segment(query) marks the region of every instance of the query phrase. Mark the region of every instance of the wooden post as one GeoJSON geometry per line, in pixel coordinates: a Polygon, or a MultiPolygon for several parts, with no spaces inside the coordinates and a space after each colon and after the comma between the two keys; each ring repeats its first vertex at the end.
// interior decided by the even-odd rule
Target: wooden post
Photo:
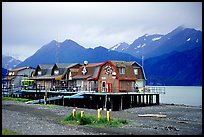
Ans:
{"type": "Polygon", "coordinates": [[[44,96],[44,105],[46,105],[46,96],[44,96]]]}
{"type": "Polygon", "coordinates": [[[150,103],[152,106],[153,102],[153,95],[150,95],[150,103]]]}
{"type": "Polygon", "coordinates": [[[84,117],[84,111],[81,111],[81,117],[84,117]]]}
{"type": "Polygon", "coordinates": [[[159,94],[156,94],[156,104],[159,105],[159,94]]]}
{"type": "Polygon", "coordinates": [[[110,122],[110,111],[107,111],[107,121],[110,122]]]}
{"type": "Polygon", "coordinates": [[[130,108],[134,107],[133,106],[132,103],[133,105],[133,98],[131,94],[130,96],[130,108]]]}
{"type": "Polygon", "coordinates": [[[73,109],[73,116],[75,120],[76,118],[76,109],[73,109]]]}
{"type": "Polygon", "coordinates": [[[101,117],[101,109],[98,109],[98,119],[102,118],[101,117]]]}
{"type": "Polygon", "coordinates": [[[147,106],[148,104],[148,95],[146,93],[146,102],[145,102],[147,106]]]}
{"type": "Polygon", "coordinates": [[[107,106],[107,93],[105,96],[105,106],[104,106],[106,110],[107,106]]]}
{"type": "Polygon", "coordinates": [[[124,109],[123,108],[123,96],[121,96],[121,101],[120,110],[124,109]]]}
{"type": "Polygon", "coordinates": [[[63,105],[64,107],[64,94],[62,97],[63,105]]]}
{"type": "Polygon", "coordinates": [[[132,96],[134,97],[134,102],[133,105],[134,103],[133,107],[135,107],[137,104],[137,96],[136,95],[132,96]]]}

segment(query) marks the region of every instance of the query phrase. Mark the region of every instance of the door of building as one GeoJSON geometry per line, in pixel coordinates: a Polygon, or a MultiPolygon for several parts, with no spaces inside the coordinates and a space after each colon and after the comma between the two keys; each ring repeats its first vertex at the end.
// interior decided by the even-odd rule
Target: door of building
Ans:
{"type": "Polygon", "coordinates": [[[111,83],[107,83],[107,92],[112,92],[111,89],[111,83]]]}
{"type": "Polygon", "coordinates": [[[102,87],[101,85],[102,91],[102,92],[106,92],[106,82],[104,81],[102,81],[102,87]]]}

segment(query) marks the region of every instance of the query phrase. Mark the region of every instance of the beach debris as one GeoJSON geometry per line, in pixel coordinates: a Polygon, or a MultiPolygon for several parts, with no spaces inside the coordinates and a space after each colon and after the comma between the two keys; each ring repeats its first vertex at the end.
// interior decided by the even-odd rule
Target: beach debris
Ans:
{"type": "Polygon", "coordinates": [[[184,121],[178,121],[178,123],[183,123],[188,124],[190,122],[184,121]]]}
{"type": "Polygon", "coordinates": [[[138,117],[155,117],[162,118],[166,118],[166,115],[158,114],[138,114],[138,117]]]}
{"type": "Polygon", "coordinates": [[[172,126],[167,126],[163,128],[169,131],[173,131],[171,130],[175,131],[179,131],[179,129],[172,126]]]}

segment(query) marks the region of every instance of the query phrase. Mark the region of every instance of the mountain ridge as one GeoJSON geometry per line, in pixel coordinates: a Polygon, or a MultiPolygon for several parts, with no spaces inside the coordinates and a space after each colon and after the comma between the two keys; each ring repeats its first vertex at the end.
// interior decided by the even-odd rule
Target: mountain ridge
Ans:
{"type": "Polygon", "coordinates": [[[88,60],[90,63],[103,62],[107,60],[116,60],[131,61],[135,61],[142,65],[142,61],[141,57],[144,56],[144,67],[146,75],[148,79],[146,84],[153,85],[202,85],[202,78],[199,77],[202,75],[202,62],[199,62],[202,55],[202,32],[191,28],[178,27],[165,35],[158,34],[154,34],[150,35],[146,34],[138,38],[130,45],[124,42],[115,45],[108,49],[102,46],[100,46],[93,48],[85,48],[76,42],[72,40],[68,39],[62,42],[58,42],[54,40],[43,46],[34,54],[18,65],[17,67],[26,66],[30,66],[35,67],[39,64],[69,63],[83,63],[84,60],[88,60]],[[189,81],[188,77],[192,77],[192,74],[195,80],[189,81]],[[195,66],[190,65],[197,61],[199,61],[195,66]],[[135,52],[135,51],[138,51],[137,57],[135,52]],[[195,67],[199,69],[199,71],[195,70],[195,67]],[[192,71],[196,71],[194,76],[192,71]],[[132,53],[126,52],[128,51],[132,53]],[[183,60],[183,62],[179,61],[183,60]]]}

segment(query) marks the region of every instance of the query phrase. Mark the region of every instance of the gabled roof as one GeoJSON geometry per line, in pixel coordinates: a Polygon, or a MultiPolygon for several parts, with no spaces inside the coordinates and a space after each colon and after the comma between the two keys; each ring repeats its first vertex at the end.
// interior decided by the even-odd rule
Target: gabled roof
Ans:
{"type": "MultiPolygon", "coordinates": [[[[3,80],[7,80],[7,81],[11,80],[15,78],[18,72],[26,69],[34,69],[34,68],[29,66],[25,66],[25,67],[16,68],[12,70],[8,71],[10,72],[14,72],[14,75],[10,75],[4,78],[3,79],[3,80]]],[[[7,76],[9,74],[8,72],[7,76]]]]}
{"type": "Polygon", "coordinates": [[[16,72],[26,69],[30,69],[28,68],[34,69],[34,68],[27,66],[24,67],[16,68],[12,70],[8,71],[11,72],[16,72]]]}
{"type": "Polygon", "coordinates": [[[138,62],[134,61],[127,62],[123,61],[118,61],[112,60],[114,61],[110,61],[118,67],[133,66],[131,65],[136,64],[140,67],[141,67],[145,80],[146,80],[146,75],[145,77],[144,69],[138,62]]]}
{"type": "Polygon", "coordinates": [[[96,76],[89,79],[87,80],[98,80],[100,74],[100,70],[101,71],[103,66],[107,64],[107,63],[114,67],[116,74],[116,78],[120,79],[121,80],[135,80],[137,79],[135,75],[134,76],[134,72],[131,65],[129,65],[131,64],[123,61],[111,61],[107,60],[107,61],[100,65],[100,68],[96,71],[98,71],[98,74],[96,76]],[[118,69],[117,71],[117,67],[125,67],[126,69],[126,70],[125,74],[119,74],[118,69]]]}
{"type": "Polygon", "coordinates": [[[39,64],[38,67],[39,65],[40,69],[52,69],[54,65],[50,64],[39,64]]]}
{"type": "MultiPolygon", "coordinates": [[[[36,69],[37,71],[39,67],[42,72],[42,75],[41,76],[51,76],[52,69],[54,65],[48,64],[39,64],[36,69]]],[[[35,74],[35,76],[40,77],[38,76],[37,75],[37,74],[35,74]]],[[[37,73],[37,72],[38,71],[34,72],[37,73]]]]}
{"type": "Polygon", "coordinates": [[[62,80],[63,77],[66,73],[69,68],[74,67],[74,66],[80,64],[78,63],[69,63],[71,64],[65,63],[57,63],[53,65],[49,64],[39,64],[37,68],[40,68],[42,72],[42,75],[38,76],[38,75],[31,78],[34,79],[51,79],[62,80]],[[59,74],[57,75],[53,75],[53,70],[56,66],[59,70],[59,74]]]}
{"type": "Polygon", "coordinates": [[[147,80],[146,77],[143,66],[136,62],[131,62],[130,62],[132,66],[134,63],[135,63],[139,66],[141,67],[144,77],[145,80],[147,80]]]}
{"type": "Polygon", "coordinates": [[[56,63],[57,67],[60,68],[69,68],[74,66],[78,64],[79,63],[68,63],[70,64],[66,63],[56,63]]]}
{"type": "Polygon", "coordinates": [[[100,65],[104,64],[102,63],[90,63],[92,64],[84,65],[80,67],[78,72],[77,75],[73,76],[73,79],[82,79],[91,78],[96,76],[100,67],[100,65]],[[87,72],[84,76],[82,72],[82,71],[84,67],[86,68],[87,72]]]}
{"type": "Polygon", "coordinates": [[[80,64],[78,63],[73,63],[69,64],[61,63],[57,63],[55,64],[59,70],[59,75],[65,75],[68,69],[75,66],[76,65],[80,64]]]}
{"type": "Polygon", "coordinates": [[[127,63],[128,62],[122,61],[118,61],[112,60],[114,61],[110,60],[110,63],[111,61],[114,65],[115,63],[115,66],[120,67],[126,67],[127,63]]]}

